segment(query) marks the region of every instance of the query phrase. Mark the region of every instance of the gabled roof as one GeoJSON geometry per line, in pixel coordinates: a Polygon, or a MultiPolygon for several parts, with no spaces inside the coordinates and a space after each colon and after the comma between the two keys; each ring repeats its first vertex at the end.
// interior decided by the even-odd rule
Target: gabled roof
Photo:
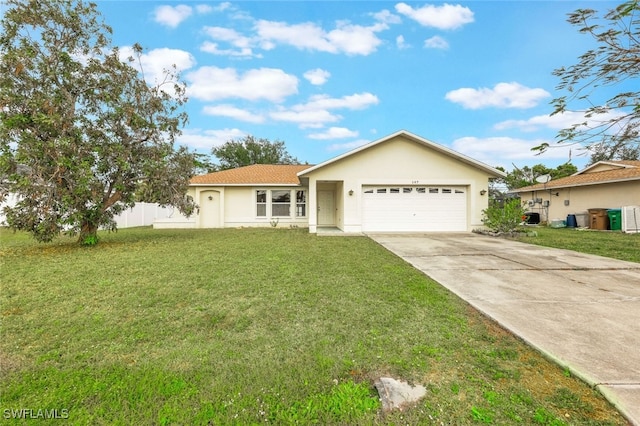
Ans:
{"type": "Polygon", "coordinates": [[[404,130],[402,130],[359,147],[334,158],[302,171],[298,173],[298,176],[303,176],[313,171],[339,161],[342,159],[358,153],[372,147],[390,140],[396,137],[401,136],[423,145],[436,151],[442,153],[474,167],[482,170],[496,177],[506,177],[505,173],[479,161],[473,159],[444,146],[428,140],[404,130]]]}
{"type": "Polygon", "coordinates": [[[300,185],[300,181],[297,175],[300,172],[313,166],[309,165],[283,165],[261,164],[247,166],[191,177],[190,186],[208,185],[242,186],[253,185],[262,185],[271,186],[278,185],[283,186],[296,185],[300,185]]]}
{"type": "Polygon", "coordinates": [[[563,188],[610,183],[640,180],[640,161],[600,161],[570,176],[550,181],[545,184],[542,183],[516,189],[511,192],[516,193],[563,188]]]}

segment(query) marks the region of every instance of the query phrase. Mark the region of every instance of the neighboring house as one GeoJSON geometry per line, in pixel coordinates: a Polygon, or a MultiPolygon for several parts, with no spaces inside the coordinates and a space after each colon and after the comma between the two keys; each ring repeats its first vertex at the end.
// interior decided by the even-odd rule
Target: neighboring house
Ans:
{"type": "Polygon", "coordinates": [[[565,220],[570,213],[578,216],[578,226],[588,226],[587,217],[588,209],[614,209],[626,206],[640,206],[640,161],[600,161],[570,176],[517,189],[513,191],[519,195],[523,201],[527,202],[529,211],[540,213],[541,220],[549,222],[556,219],[565,220]]]}
{"type": "Polygon", "coordinates": [[[400,131],[317,165],[254,165],[193,177],[188,194],[199,204],[199,212],[191,218],[173,218],[154,222],[155,228],[191,227],[200,228],[274,226],[289,226],[308,227],[312,234],[323,228],[338,230],[348,233],[375,232],[467,232],[482,225],[482,210],[488,207],[488,179],[506,176],[501,171],[435,143],[405,131],[400,131]]]}

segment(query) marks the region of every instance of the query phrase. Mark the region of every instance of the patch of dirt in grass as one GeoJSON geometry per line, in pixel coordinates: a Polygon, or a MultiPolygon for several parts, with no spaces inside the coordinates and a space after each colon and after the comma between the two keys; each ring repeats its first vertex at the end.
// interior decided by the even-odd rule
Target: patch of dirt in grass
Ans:
{"type": "Polygon", "coordinates": [[[7,354],[4,350],[0,349],[0,378],[4,379],[5,378],[12,373],[20,371],[25,365],[25,360],[19,356],[11,355],[7,354]]]}

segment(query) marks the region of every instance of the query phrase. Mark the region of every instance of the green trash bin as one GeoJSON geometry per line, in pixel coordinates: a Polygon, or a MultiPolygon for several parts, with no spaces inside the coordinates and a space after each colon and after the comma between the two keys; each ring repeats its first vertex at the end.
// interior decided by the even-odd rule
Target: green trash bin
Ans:
{"type": "Polygon", "coordinates": [[[620,230],[622,229],[621,222],[622,218],[621,209],[608,209],[607,212],[609,218],[610,226],[610,230],[620,230]]]}

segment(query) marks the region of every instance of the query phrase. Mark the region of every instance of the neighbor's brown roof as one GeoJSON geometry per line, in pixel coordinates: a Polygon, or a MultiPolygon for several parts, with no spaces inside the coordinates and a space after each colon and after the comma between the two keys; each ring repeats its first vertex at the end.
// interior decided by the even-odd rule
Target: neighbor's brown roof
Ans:
{"type": "Polygon", "coordinates": [[[585,173],[589,168],[570,176],[550,181],[544,185],[542,183],[516,189],[511,192],[517,193],[551,189],[610,183],[633,180],[640,180],[640,161],[605,161],[603,163],[627,166],[614,169],[597,172],[589,172],[585,173]]]}
{"type": "Polygon", "coordinates": [[[196,176],[190,180],[190,185],[299,185],[300,183],[297,173],[311,167],[311,165],[283,165],[261,164],[252,165],[196,176]]]}

